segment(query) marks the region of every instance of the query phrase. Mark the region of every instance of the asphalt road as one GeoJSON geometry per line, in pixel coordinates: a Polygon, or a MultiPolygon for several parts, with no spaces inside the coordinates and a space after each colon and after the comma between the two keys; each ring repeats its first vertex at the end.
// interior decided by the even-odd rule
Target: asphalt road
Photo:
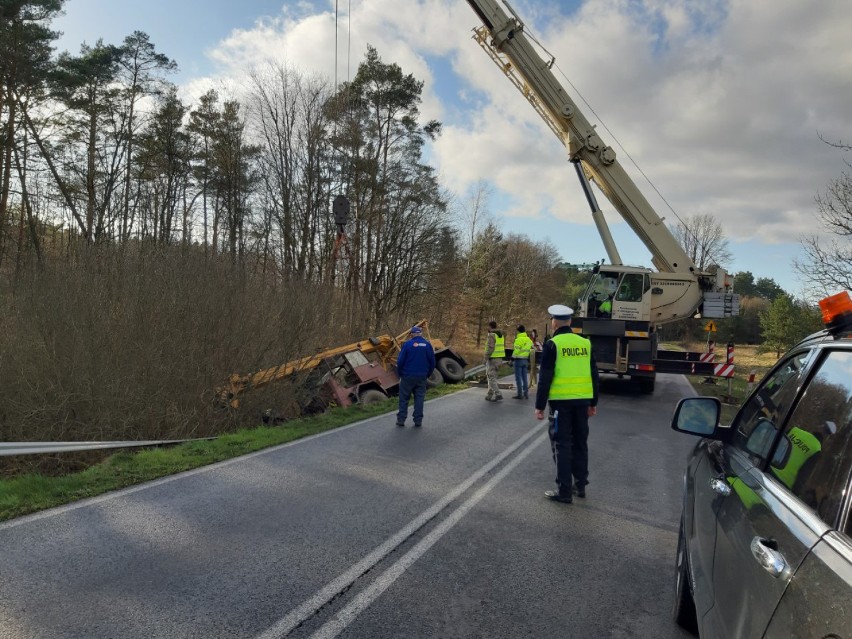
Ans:
{"type": "Polygon", "coordinates": [[[552,487],[555,474],[544,422],[534,420],[532,400],[483,401],[485,389],[472,389],[427,402],[423,429],[396,428],[390,414],[294,443],[119,492],[0,524],[0,637],[57,639],[225,637],[470,638],[687,637],[669,620],[683,465],[695,439],[670,431],[669,422],[676,400],[693,392],[681,376],[659,376],[655,395],[644,396],[628,381],[605,378],[598,415],[591,420],[589,498],[566,505],[546,501],[542,492],[552,487]]]}

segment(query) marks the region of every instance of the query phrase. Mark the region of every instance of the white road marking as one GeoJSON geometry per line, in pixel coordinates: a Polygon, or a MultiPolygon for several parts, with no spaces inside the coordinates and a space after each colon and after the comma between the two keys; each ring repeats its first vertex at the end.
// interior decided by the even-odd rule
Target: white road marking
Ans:
{"type": "MultiPolygon", "coordinates": [[[[317,592],[264,632],[258,635],[256,639],[280,639],[306,621],[341,592],[347,589],[360,577],[371,569],[465,492],[473,485],[538,433],[540,426],[530,431],[442,498],[362,559],[317,592]]],[[[521,456],[508,466],[510,470],[534,448],[539,445],[543,438],[539,438],[532,446],[523,452],[521,456]]],[[[487,484],[489,490],[496,484],[495,479],[502,479],[508,471],[504,469],[487,484]]],[[[484,494],[481,489],[476,495],[481,495],[475,500],[479,501],[484,494]]],[[[469,500],[457,512],[471,502],[471,506],[477,502],[469,500]]],[[[432,538],[432,534],[425,539],[432,538]]]]}
{"type": "Polygon", "coordinates": [[[332,619],[313,635],[311,639],[332,639],[342,632],[358,615],[366,609],[414,563],[457,523],[504,478],[518,466],[523,459],[540,446],[547,436],[543,434],[509,463],[486,484],[439,524],[425,537],[380,576],[332,619]]]}

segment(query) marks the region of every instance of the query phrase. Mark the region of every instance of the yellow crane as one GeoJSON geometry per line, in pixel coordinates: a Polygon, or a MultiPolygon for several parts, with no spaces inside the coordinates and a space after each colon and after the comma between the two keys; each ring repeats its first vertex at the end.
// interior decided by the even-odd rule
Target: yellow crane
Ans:
{"type": "MultiPolygon", "coordinates": [[[[410,328],[398,336],[382,335],[323,350],[315,354],[246,375],[234,374],[229,377],[226,384],[216,390],[221,403],[237,409],[240,403],[239,395],[251,389],[260,387],[298,373],[310,372],[325,364],[328,368],[320,383],[327,385],[337,403],[344,406],[354,403],[369,403],[382,400],[398,392],[399,379],[395,369],[396,358],[402,345],[410,336],[410,328]]],[[[423,319],[414,324],[422,329],[435,350],[437,375],[430,380],[435,384],[445,381],[456,382],[463,380],[466,362],[462,356],[448,347],[440,339],[431,339],[427,320],[423,319]]]]}

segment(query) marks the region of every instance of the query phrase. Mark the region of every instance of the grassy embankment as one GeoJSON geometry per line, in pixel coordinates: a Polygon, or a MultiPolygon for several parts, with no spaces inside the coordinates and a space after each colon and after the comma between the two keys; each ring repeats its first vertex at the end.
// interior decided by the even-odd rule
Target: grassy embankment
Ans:
{"type": "MultiPolygon", "coordinates": [[[[748,378],[751,372],[755,372],[755,383],[759,382],[766,373],[776,362],[777,358],[773,352],[759,354],[755,346],[737,346],[734,353],[735,375],[731,380],[730,389],[727,378],[714,378],[715,384],[704,383],[704,378],[697,376],[691,376],[687,377],[698,395],[718,397],[722,402],[722,415],[721,420],[724,425],[730,423],[749,391],[748,386],[748,378]]],[[[726,353],[723,349],[717,356],[717,361],[723,361],[726,353]]],[[[701,350],[699,347],[691,350],[701,350]]]]}
{"type": "MultiPolygon", "coordinates": [[[[346,408],[333,408],[323,414],[289,421],[279,425],[245,429],[207,441],[199,441],[140,450],[123,450],[82,471],[57,477],[30,474],[7,479],[0,479],[0,522],[24,515],[203,466],[302,438],[393,411],[396,405],[396,398],[363,407],[359,405],[346,408]]],[[[427,400],[468,388],[467,384],[444,384],[427,392],[427,400]]]]}

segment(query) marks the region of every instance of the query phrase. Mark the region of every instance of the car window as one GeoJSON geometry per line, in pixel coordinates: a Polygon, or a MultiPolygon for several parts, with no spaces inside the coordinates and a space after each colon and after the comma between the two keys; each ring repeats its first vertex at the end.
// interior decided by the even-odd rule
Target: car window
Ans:
{"type": "Polygon", "coordinates": [[[756,393],[747,400],[732,426],[734,434],[731,443],[748,453],[755,465],[760,465],[767,460],[770,449],[793,401],[810,352],[802,351],[787,358],[763,383],[756,393]]]}
{"type": "Polygon", "coordinates": [[[643,274],[625,274],[615,297],[616,301],[629,302],[641,302],[644,290],[643,274]]]}
{"type": "Polygon", "coordinates": [[[801,397],[774,452],[769,469],[770,473],[820,516],[828,525],[835,525],[852,470],[852,351],[831,351],[825,356],[801,397]]]}

